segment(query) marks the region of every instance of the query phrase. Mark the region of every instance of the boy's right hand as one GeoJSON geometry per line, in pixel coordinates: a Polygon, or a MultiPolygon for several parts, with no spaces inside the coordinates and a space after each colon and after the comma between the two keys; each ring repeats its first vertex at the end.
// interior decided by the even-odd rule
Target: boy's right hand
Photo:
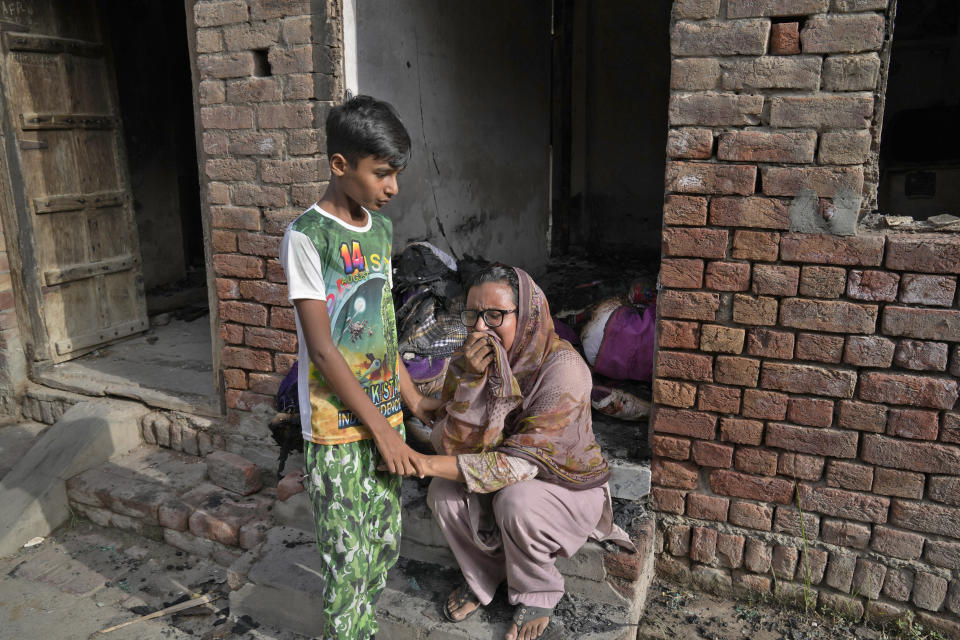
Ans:
{"type": "Polygon", "coordinates": [[[374,433],[373,438],[382,458],[383,465],[390,473],[405,476],[416,475],[419,471],[417,463],[419,462],[419,454],[406,445],[398,433],[393,428],[388,428],[379,433],[374,433]]]}
{"type": "Polygon", "coordinates": [[[485,333],[477,331],[473,331],[468,337],[465,343],[463,352],[467,370],[472,373],[479,375],[483,374],[494,358],[494,348],[491,337],[485,333]]]}

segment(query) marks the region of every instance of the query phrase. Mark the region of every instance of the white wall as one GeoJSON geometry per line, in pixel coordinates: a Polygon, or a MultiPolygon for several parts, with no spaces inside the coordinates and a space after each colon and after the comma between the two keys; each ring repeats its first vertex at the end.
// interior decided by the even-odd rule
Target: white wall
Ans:
{"type": "Polygon", "coordinates": [[[550,193],[550,0],[465,2],[442,0],[354,0],[356,25],[356,67],[358,91],[386,100],[397,108],[413,139],[413,157],[400,179],[400,193],[384,211],[394,222],[396,252],[409,240],[426,239],[460,257],[468,253],[538,271],[546,264],[550,193]]]}

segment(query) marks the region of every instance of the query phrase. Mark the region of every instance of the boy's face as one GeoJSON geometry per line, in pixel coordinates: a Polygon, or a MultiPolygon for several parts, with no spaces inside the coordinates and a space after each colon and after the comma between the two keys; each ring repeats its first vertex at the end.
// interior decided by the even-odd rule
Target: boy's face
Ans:
{"type": "Polygon", "coordinates": [[[389,202],[398,192],[398,176],[401,170],[391,166],[387,160],[369,156],[361,157],[353,167],[341,154],[335,154],[331,160],[331,170],[338,178],[343,191],[353,200],[369,210],[379,210],[389,202]]]}

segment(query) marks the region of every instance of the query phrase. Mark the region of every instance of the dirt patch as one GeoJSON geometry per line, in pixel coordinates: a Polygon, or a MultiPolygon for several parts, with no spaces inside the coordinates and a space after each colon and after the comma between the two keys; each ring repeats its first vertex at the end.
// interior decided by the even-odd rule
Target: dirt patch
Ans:
{"type": "Polygon", "coordinates": [[[817,612],[806,613],[774,598],[735,600],[689,590],[680,586],[658,579],[651,585],[645,611],[639,627],[637,640],[800,640],[946,640],[943,635],[925,629],[915,623],[911,626],[906,622],[883,629],[874,628],[846,618],[842,614],[817,612]]]}

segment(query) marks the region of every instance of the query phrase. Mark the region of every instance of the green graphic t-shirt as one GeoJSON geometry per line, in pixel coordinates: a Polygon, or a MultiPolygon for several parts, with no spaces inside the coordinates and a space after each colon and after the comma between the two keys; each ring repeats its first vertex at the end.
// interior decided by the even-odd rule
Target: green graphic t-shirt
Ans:
{"type": "MultiPolygon", "coordinates": [[[[325,300],[331,324],[332,340],[371,400],[395,429],[403,422],[399,389],[397,336],[391,289],[392,222],[382,214],[367,211],[367,223],[361,227],[353,226],[328,214],[315,205],[289,225],[281,246],[280,259],[286,273],[290,300],[305,299],[325,300]]],[[[338,444],[370,438],[369,430],[342,404],[310,361],[298,315],[297,326],[299,345],[299,397],[303,437],[317,444],[338,444]]]]}

